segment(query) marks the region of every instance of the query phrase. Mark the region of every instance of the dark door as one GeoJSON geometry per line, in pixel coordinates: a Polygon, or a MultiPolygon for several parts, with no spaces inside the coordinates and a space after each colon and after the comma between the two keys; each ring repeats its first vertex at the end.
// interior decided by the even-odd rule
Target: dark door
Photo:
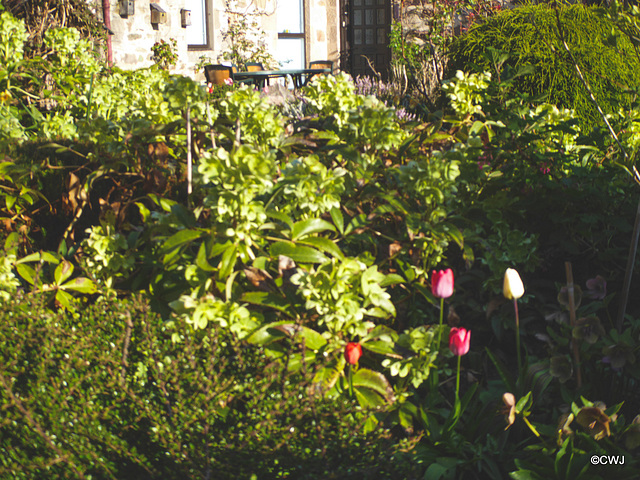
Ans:
{"type": "Polygon", "coordinates": [[[343,7],[342,36],[341,68],[351,73],[354,78],[359,75],[366,75],[370,76],[379,73],[383,78],[387,78],[391,55],[389,46],[390,20],[390,0],[343,0],[343,7]]]}

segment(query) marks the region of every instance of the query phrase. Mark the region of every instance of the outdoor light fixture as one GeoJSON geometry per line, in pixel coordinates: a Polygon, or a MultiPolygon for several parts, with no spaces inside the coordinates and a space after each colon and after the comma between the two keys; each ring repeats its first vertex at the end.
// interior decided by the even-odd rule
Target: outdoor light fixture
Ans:
{"type": "Polygon", "coordinates": [[[125,17],[132,15],[134,15],[135,11],[135,0],[120,0],[119,3],[119,8],[120,6],[119,12],[120,16],[125,17]]]}
{"type": "Polygon", "coordinates": [[[180,13],[181,15],[181,22],[182,28],[186,28],[188,26],[192,25],[191,20],[191,10],[185,9],[181,9],[180,13]]]}
{"type": "Polygon", "coordinates": [[[150,3],[151,13],[151,24],[163,24],[167,23],[167,14],[165,10],[156,3],[150,3]]]}

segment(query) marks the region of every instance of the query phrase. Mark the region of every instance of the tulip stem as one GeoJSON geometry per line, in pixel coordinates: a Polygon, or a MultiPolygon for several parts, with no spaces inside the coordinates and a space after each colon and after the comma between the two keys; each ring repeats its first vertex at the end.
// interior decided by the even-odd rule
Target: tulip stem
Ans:
{"type": "Polygon", "coordinates": [[[519,314],[518,310],[517,299],[513,298],[515,314],[516,324],[516,344],[517,352],[518,372],[519,376],[522,372],[522,368],[521,353],[520,342],[519,319],[519,314]]]}
{"type": "Polygon", "coordinates": [[[348,377],[349,389],[350,397],[352,397],[352,399],[354,395],[353,391],[352,372],[353,365],[349,365],[348,370],[348,377]]]}
{"type": "Polygon", "coordinates": [[[457,355],[457,366],[456,387],[456,402],[460,401],[459,400],[459,391],[460,379],[461,359],[461,355],[457,355]]]}
{"type": "Polygon", "coordinates": [[[439,326],[438,337],[437,348],[439,352],[441,341],[441,337],[443,321],[444,300],[444,298],[440,298],[440,309],[439,326]]]}

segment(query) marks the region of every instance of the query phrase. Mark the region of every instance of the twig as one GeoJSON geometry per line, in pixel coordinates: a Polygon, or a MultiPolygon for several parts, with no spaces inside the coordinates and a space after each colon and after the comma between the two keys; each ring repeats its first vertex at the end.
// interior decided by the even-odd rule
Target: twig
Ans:
{"type": "Polygon", "coordinates": [[[631,280],[637,251],[638,244],[640,237],[640,202],[639,200],[635,221],[632,239],[629,250],[629,254],[627,259],[627,263],[619,310],[616,326],[618,332],[622,332],[622,331],[631,284],[631,280]]]}
{"type": "Polygon", "coordinates": [[[187,179],[188,183],[187,190],[188,195],[190,196],[192,192],[192,172],[193,168],[192,163],[191,126],[190,111],[190,107],[191,106],[187,105],[186,112],[186,132],[187,138],[186,142],[187,150],[187,179]]]}
{"type": "MultiPolygon", "coordinates": [[[[620,149],[625,160],[628,160],[629,158],[607,118],[600,106],[582,72],[566,42],[563,34],[559,11],[556,2],[554,2],[557,24],[560,40],[565,50],[569,56],[574,66],[580,80],[582,84],[587,91],[591,100],[598,111],[613,138],[620,149]]],[[[638,179],[634,178],[639,184],[638,179]]]]}

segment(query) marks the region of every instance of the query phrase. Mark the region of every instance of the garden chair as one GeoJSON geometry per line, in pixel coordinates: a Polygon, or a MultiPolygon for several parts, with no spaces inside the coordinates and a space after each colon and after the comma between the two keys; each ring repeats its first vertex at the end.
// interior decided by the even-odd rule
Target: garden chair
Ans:
{"type": "Polygon", "coordinates": [[[245,65],[246,71],[251,72],[264,70],[263,64],[259,62],[246,62],[245,65]]]}
{"type": "MultiPolygon", "coordinates": [[[[247,72],[251,72],[262,71],[264,70],[264,67],[262,63],[258,62],[246,62],[245,64],[245,68],[247,72]]],[[[269,77],[265,77],[264,81],[268,86],[269,84],[269,77]]]]}
{"type": "Polygon", "coordinates": [[[309,63],[309,69],[320,68],[326,68],[331,70],[331,74],[333,71],[333,61],[325,60],[319,60],[317,61],[313,61],[309,63]]]}
{"type": "Polygon", "coordinates": [[[204,66],[204,71],[206,82],[215,85],[223,85],[227,84],[228,80],[233,80],[233,70],[232,66],[228,65],[216,64],[212,64],[204,66]]]}
{"type": "Polygon", "coordinates": [[[253,84],[253,79],[235,79],[234,74],[238,71],[235,65],[212,64],[204,66],[205,72],[205,76],[207,83],[210,83],[214,85],[226,85],[225,80],[230,78],[234,82],[240,83],[253,84]]]}
{"type": "MultiPolygon", "coordinates": [[[[333,73],[333,61],[325,60],[319,60],[315,61],[311,61],[309,64],[309,69],[329,69],[332,71],[329,73],[333,73]]],[[[315,76],[320,75],[324,75],[322,74],[315,74],[310,76],[305,80],[304,85],[308,84],[315,76]]]]}

